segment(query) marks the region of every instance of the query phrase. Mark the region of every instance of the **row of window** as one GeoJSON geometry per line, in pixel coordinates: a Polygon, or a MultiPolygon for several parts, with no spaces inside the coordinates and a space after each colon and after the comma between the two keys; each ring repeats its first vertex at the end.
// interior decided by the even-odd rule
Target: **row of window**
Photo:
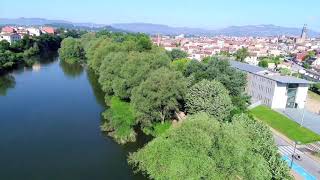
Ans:
{"type": "Polygon", "coordinates": [[[263,95],[258,94],[257,99],[261,101],[262,101],[262,103],[266,105],[271,106],[271,99],[261,96],[263,95]]]}
{"type": "MultiPolygon", "coordinates": [[[[264,87],[264,86],[260,84],[258,85],[258,89],[260,92],[271,93],[272,92],[272,88],[268,87],[264,87]]],[[[256,84],[257,83],[253,82],[252,83],[253,90],[256,90],[256,84]]]]}
{"type": "Polygon", "coordinates": [[[254,75],[254,79],[257,80],[259,80],[261,82],[267,82],[267,84],[272,85],[273,83],[273,81],[269,79],[256,75],[254,75]]]}

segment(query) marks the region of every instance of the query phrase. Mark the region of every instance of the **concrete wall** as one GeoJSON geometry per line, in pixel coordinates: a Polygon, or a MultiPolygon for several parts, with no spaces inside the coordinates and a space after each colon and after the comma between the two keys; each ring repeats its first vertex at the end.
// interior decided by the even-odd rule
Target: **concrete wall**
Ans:
{"type": "Polygon", "coordinates": [[[308,91],[308,85],[306,84],[299,84],[299,88],[298,86],[295,102],[298,104],[298,108],[304,108],[305,102],[307,97],[308,91]]]}
{"type": "Polygon", "coordinates": [[[272,102],[273,96],[275,90],[276,84],[276,82],[267,78],[257,75],[249,73],[247,75],[247,86],[246,91],[251,97],[251,103],[254,104],[258,102],[260,102],[260,103],[270,107],[272,106],[272,102]]]}
{"type": "Polygon", "coordinates": [[[276,87],[275,88],[273,97],[272,104],[271,108],[284,109],[286,107],[287,99],[287,84],[279,83],[280,82],[276,83],[276,87]]]}

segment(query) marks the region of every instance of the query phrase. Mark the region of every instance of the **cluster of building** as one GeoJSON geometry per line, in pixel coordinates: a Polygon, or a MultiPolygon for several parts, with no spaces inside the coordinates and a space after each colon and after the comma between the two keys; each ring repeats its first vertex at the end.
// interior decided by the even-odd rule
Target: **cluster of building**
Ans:
{"type": "Polygon", "coordinates": [[[314,68],[320,69],[320,38],[308,38],[306,26],[304,26],[300,37],[281,36],[273,37],[231,37],[227,36],[205,37],[186,37],[183,35],[173,37],[171,36],[162,36],[158,35],[151,38],[156,45],[163,46],[167,50],[171,50],[175,48],[178,48],[188,53],[190,58],[200,60],[205,57],[219,54],[223,52],[232,54],[242,48],[247,48],[250,54],[250,56],[245,59],[246,62],[253,65],[258,65],[260,57],[277,56],[284,56],[294,55],[293,59],[301,63],[305,58],[310,50],[318,52],[317,56],[314,58],[314,62],[310,62],[314,68]]]}
{"type": "Polygon", "coordinates": [[[39,36],[42,34],[55,34],[55,29],[52,27],[44,26],[46,27],[18,27],[10,26],[6,26],[1,29],[0,38],[0,42],[1,40],[5,40],[7,41],[11,44],[14,42],[19,40],[23,38],[23,36],[27,35],[34,36],[39,36]]]}
{"type": "Polygon", "coordinates": [[[274,70],[275,64],[271,63],[267,69],[262,68],[258,66],[260,60],[266,57],[273,57],[280,56],[283,58],[283,62],[275,67],[286,68],[293,72],[299,73],[315,81],[320,81],[320,38],[308,38],[306,25],[302,28],[301,36],[297,37],[282,36],[272,37],[231,37],[227,36],[205,37],[185,37],[184,35],[174,36],[161,36],[159,35],[152,37],[153,43],[163,47],[169,51],[176,48],[184,51],[188,53],[190,59],[195,59],[199,61],[205,57],[216,55],[224,55],[233,54],[242,48],[247,48],[250,55],[244,59],[245,63],[230,60],[233,67],[247,73],[247,86],[246,91],[251,97],[252,104],[263,104],[273,108],[285,109],[286,108],[304,108],[307,95],[308,88],[310,81],[304,79],[300,79],[292,76],[283,76],[274,70]],[[307,60],[311,61],[312,70],[308,70],[302,67],[302,63],[307,60]],[[315,56],[311,58],[307,57],[310,51],[315,51],[315,56]]]}

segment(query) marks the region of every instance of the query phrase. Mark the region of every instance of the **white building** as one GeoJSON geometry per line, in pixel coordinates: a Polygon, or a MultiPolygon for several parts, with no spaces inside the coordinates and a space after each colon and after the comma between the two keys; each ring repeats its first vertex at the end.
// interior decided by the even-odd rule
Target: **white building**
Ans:
{"type": "Polygon", "coordinates": [[[27,28],[27,30],[29,33],[29,35],[34,36],[40,36],[41,34],[41,30],[37,28],[29,27],[31,28],[27,28]]]}
{"type": "Polygon", "coordinates": [[[21,36],[19,34],[15,33],[2,33],[4,34],[0,34],[0,41],[5,40],[9,42],[11,44],[16,41],[20,40],[21,38],[21,36]]]}
{"type": "Polygon", "coordinates": [[[260,67],[255,66],[235,61],[230,61],[231,66],[247,73],[247,84],[246,91],[251,97],[251,104],[260,103],[275,109],[296,108],[304,108],[305,102],[307,97],[308,87],[310,82],[306,80],[297,78],[290,76],[282,76],[276,73],[274,73],[260,67]]]}
{"type": "Polygon", "coordinates": [[[245,58],[244,61],[249,64],[252,65],[253,65],[257,66],[259,62],[256,56],[249,56],[245,58]]]}

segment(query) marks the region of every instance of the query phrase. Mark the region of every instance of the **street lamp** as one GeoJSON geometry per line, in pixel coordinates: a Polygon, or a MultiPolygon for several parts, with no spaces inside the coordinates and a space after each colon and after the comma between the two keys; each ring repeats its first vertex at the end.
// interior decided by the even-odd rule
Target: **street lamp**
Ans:
{"type": "Polygon", "coordinates": [[[293,164],[293,160],[295,153],[297,144],[301,144],[300,143],[299,141],[295,141],[294,144],[294,150],[292,156],[291,154],[291,158],[290,169],[292,169],[293,164]]]}

